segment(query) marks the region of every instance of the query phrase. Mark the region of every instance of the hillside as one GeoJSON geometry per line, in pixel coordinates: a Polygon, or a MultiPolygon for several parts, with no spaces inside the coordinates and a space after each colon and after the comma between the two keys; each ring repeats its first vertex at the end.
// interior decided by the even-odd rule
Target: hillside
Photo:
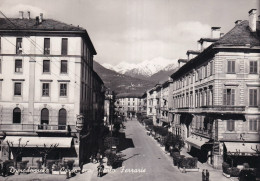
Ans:
{"type": "Polygon", "coordinates": [[[106,87],[107,87],[119,94],[120,93],[142,93],[148,89],[154,86],[156,82],[152,81],[144,80],[132,77],[118,73],[112,70],[110,70],[104,67],[97,62],[95,61],[93,61],[93,65],[94,69],[99,75],[102,79],[106,87]]]}

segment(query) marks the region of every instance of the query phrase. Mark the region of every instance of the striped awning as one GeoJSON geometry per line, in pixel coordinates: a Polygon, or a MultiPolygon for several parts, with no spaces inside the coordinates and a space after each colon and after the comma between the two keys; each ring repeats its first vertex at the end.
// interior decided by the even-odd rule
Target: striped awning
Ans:
{"type": "Polygon", "coordinates": [[[250,143],[234,142],[224,142],[225,145],[227,150],[227,153],[242,153],[255,154],[257,153],[256,150],[260,150],[260,143],[250,143]]]}
{"type": "Polygon", "coordinates": [[[200,148],[209,141],[209,139],[196,136],[192,136],[188,137],[185,141],[192,146],[198,149],[202,149],[200,148]]]}

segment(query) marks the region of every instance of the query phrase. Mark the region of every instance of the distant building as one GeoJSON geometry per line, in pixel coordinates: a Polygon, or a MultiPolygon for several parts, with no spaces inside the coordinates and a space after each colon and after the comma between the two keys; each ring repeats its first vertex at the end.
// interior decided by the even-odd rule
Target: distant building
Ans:
{"type": "Polygon", "coordinates": [[[139,113],[141,114],[143,108],[142,101],[142,95],[140,94],[135,94],[127,93],[123,94],[124,93],[116,95],[116,103],[117,109],[119,114],[129,118],[134,117],[136,117],[139,113]]]}
{"type": "MultiPolygon", "coordinates": [[[[104,97],[102,92],[103,82],[98,75],[93,70],[93,57],[96,53],[95,49],[85,29],[66,24],[52,19],[44,19],[42,14],[35,19],[31,19],[29,12],[25,18],[22,11],[19,18],[1,18],[0,21],[0,129],[0,141],[1,145],[0,154],[0,159],[5,160],[9,158],[12,151],[7,148],[6,141],[12,142],[16,148],[20,137],[23,143],[28,142],[26,149],[30,150],[37,146],[41,148],[51,139],[57,140],[58,146],[58,152],[53,152],[54,155],[48,155],[54,159],[67,159],[72,158],[76,160],[76,164],[87,161],[90,155],[92,147],[94,143],[92,134],[96,135],[92,128],[97,127],[102,124],[103,114],[104,97]],[[77,120],[78,115],[83,115],[83,121],[77,120]],[[81,133],[75,128],[79,128],[83,125],[81,133]],[[41,142],[37,142],[40,138],[41,142]]],[[[33,157],[39,157],[36,152],[33,157]]]]}

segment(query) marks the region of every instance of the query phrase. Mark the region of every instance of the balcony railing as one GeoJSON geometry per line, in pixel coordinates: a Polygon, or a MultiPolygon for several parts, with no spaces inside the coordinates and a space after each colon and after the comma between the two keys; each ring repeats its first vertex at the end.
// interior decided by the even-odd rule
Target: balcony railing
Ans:
{"type": "Polygon", "coordinates": [[[197,135],[203,136],[208,138],[212,138],[213,134],[212,135],[212,130],[202,129],[192,128],[191,133],[197,135]]]}
{"type": "Polygon", "coordinates": [[[213,106],[204,106],[192,108],[188,107],[185,107],[175,108],[171,111],[176,112],[180,112],[197,113],[199,112],[204,113],[202,112],[211,113],[241,113],[245,111],[245,106],[231,106],[219,105],[215,105],[213,106]]]}
{"type": "MultiPolygon", "coordinates": [[[[69,126],[67,125],[57,125],[39,124],[0,124],[0,130],[3,131],[18,132],[16,131],[29,132],[68,132],[69,128],[68,130],[69,126]]],[[[71,130],[73,126],[72,127],[70,126],[71,130]]]]}
{"type": "Polygon", "coordinates": [[[68,126],[66,125],[53,125],[43,124],[39,124],[38,126],[37,124],[37,128],[36,132],[67,132],[68,130],[68,126]]]}

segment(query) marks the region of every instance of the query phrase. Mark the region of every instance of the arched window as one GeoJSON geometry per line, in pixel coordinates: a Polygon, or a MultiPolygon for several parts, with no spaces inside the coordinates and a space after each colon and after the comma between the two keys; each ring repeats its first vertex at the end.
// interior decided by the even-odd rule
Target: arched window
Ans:
{"type": "Polygon", "coordinates": [[[21,123],[21,112],[20,108],[15,108],[13,111],[13,123],[21,123]]]}
{"type": "Polygon", "coordinates": [[[67,111],[63,108],[59,110],[58,124],[61,130],[63,128],[64,129],[66,125],[67,113],[67,111]]]}
{"type": "Polygon", "coordinates": [[[49,124],[49,110],[47,108],[43,108],[41,111],[41,124],[45,124],[43,123],[48,124],[49,124]]]}

